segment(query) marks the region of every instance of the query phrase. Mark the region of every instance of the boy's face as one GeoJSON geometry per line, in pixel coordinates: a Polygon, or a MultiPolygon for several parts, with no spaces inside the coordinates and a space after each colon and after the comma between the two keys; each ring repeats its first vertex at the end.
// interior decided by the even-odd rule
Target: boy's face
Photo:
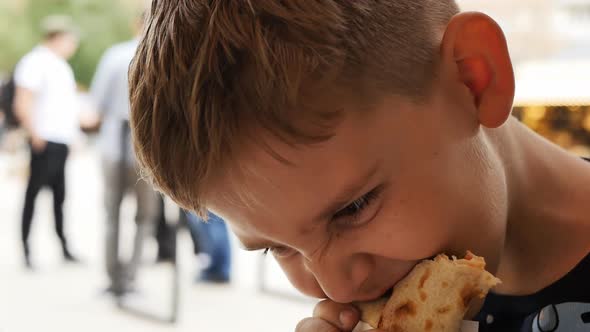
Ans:
{"type": "Polygon", "coordinates": [[[269,143],[282,156],[294,164],[290,165],[278,161],[266,152],[252,145],[241,156],[242,165],[253,173],[247,177],[226,178],[211,195],[207,205],[227,220],[232,230],[247,248],[258,249],[269,247],[294,286],[305,294],[344,303],[373,299],[381,295],[407,274],[417,262],[443,252],[462,256],[468,249],[487,258],[490,271],[495,272],[500,248],[504,240],[507,198],[504,177],[494,151],[482,134],[474,109],[443,97],[439,92],[421,106],[397,97],[389,97],[370,111],[344,109],[345,115],[337,127],[333,138],[317,145],[293,148],[274,140],[269,143]],[[237,193],[247,192],[253,203],[245,205],[237,193]]]}

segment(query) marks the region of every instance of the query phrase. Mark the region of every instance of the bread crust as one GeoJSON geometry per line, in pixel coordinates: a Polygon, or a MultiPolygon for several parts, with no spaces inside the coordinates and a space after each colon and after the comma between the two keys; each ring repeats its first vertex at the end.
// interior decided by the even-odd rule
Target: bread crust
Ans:
{"type": "Polygon", "coordinates": [[[426,331],[449,332],[458,332],[464,316],[475,298],[484,298],[491,288],[499,284],[500,280],[485,270],[485,259],[468,252],[464,259],[459,259],[442,254],[431,260],[426,260],[416,265],[412,271],[394,287],[392,295],[389,299],[383,298],[369,302],[355,303],[361,311],[361,319],[372,327],[393,332],[422,332],[426,331]]]}

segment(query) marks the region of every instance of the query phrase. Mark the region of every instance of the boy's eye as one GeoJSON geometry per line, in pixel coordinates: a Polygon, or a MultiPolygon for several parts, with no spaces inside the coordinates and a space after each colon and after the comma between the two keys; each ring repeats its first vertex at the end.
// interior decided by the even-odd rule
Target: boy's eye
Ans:
{"type": "Polygon", "coordinates": [[[347,206],[339,211],[333,216],[333,220],[340,224],[344,224],[345,225],[350,224],[354,225],[355,224],[360,223],[366,219],[363,215],[363,211],[367,210],[372,204],[381,192],[381,185],[351,203],[347,206]]]}
{"type": "MultiPolygon", "coordinates": [[[[374,203],[381,193],[383,189],[383,186],[378,186],[369,192],[354,201],[333,215],[332,220],[336,224],[344,226],[353,226],[361,224],[372,219],[376,214],[378,209],[378,205],[374,203]]],[[[286,257],[296,252],[288,247],[278,246],[264,248],[261,254],[266,255],[271,252],[276,257],[286,257]]]]}
{"type": "Polygon", "coordinates": [[[334,216],[334,218],[338,218],[355,215],[356,214],[361,211],[367,206],[370,201],[370,197],[367,194],[363,196],[354,201],[350,204],[341,210],[337,212],[334,216]]]}

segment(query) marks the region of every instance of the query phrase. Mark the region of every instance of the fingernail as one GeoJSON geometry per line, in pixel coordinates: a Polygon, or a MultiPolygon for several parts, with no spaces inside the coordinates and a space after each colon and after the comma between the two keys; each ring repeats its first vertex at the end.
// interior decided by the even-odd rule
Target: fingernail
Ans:
{"type": "Polygon", "coordinates": [[[339,319],[341,324],[343,328],[347,328],[351,326],[355,323],[355,317],[356,313],[352,310],[351,309],[347,309],[347,310],[342,311],[339,316],[339,319]]]}

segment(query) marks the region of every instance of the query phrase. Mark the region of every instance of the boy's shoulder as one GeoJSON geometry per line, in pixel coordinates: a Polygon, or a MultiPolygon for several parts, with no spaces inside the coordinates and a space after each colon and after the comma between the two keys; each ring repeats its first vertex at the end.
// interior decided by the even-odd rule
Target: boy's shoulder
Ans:
{"type": "MultiPolygon", "coordinates": [[[[487,296],[483,308],[475,318],[480,324],[480,332],[500,331],[505,332],[541,332],[548,331],[559,332],[563,331],[572,332],[590,331],[590,252],[586,252],[583,258],[564,276],[552,284],[531,295],[519,296],[500,295],[491,293],[487,296]]],[[[582,158],[587,161],[590,167],[590,158],[582,158]]],[[[584,255],[583,250],[580,255],[584,255]]]]}

